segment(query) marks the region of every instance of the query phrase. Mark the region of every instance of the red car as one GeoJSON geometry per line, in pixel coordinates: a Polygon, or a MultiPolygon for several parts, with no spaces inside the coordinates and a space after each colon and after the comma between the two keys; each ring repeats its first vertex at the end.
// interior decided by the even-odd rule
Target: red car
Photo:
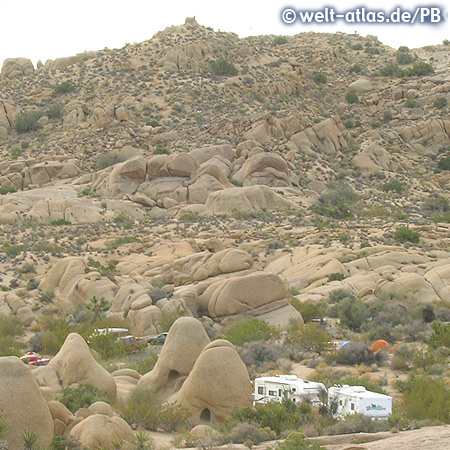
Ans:
{"type": "Polygon", "coordinates": [[[20,358],[24,362],[29,365],[38,366],[45,366],[49,364],[50,359],[46,358],[41,358],[33,352],[28,352],[28,353],[20,358]]]}

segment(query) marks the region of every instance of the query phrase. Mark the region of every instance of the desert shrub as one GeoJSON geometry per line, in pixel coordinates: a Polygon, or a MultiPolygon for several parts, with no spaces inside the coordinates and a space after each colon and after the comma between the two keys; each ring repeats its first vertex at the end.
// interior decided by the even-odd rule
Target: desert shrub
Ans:
{"type": "Polygon", "coordinates": [[[157,145],[153,153],[155,155],[159,155],[166,154],[166,155],[170,154],[170,153],[169,149],[161,145],[157,145]]]}
{"type": "Polygon", "coordinates": [[[159,428],[163,429],[170,432],[175,430],[186,424],[190,417],[190,412],[185,408],[180,405],[174,404],[161,404],[158,400],[156,394],[140,389],[135,389],[132,393],[127,402],[121,405],[120,414],[122,418],[130,424],[154,431],[159,428]]]}
{"type": "Polygon", "coordinates": [[[353,92],[348,92],[345,96],[345,100],[350,104],[355,104],[359,102],[359,98],[357,94],[353,92]]]}
{"type": "Polygon", "coordinates": [[[410,76],[423,76],[428,75],[434,73],[434,69],[433,66],[427,63],[421,61],[416,63],[405,72],[410,76]]]}
{"type": "Polygon", "coordinates": [[[101,170],[111,166],[125,161],[125,158],[121,155],[117,153],[111,152],[107,152],[107,153],[100,155],[96,163],[96,169],[101,170]]]}
{"type": "Polygon", "coordinates": [[[104,334],[94,334],[90,339],[89,345],[90,349],[96,352],[104,359],[108,359],[116,357],[122,356],[125,352],[124,346],[122,342],[118,341],[114,335],[110,333],[104,334]]]}
{"type": "Polygon", "coordinates": [[[358,198],[357,194],[354,191],[351,186],[345,183],[337,183],[329,186],[330,190],[319,198],[320,204],[312,208],[313,210],[319,214],[337,219],[343,219],[352,217],[352,213],[350,209],[350,205],[355,202],[358,198]]]}
{"type": "MultiPolygon", "coordinates": [[[[237,409],[233,409],[231,414],[233,419],[239,422],[255,423],[262,428],[268,427],[278,435],[285,430],[297,429],[305,413],[302,413],[300,403],[297,405],[286,397],[281,403],[277,402],[270,402],[255,409],[247,407],[237,409]]],[[[308,404],[309,411],[305,415],[311,414],[311,406],[308,404]]]]}
{"type": "Polygon", "coordinates": [[[353,331],[359,331],[362,325],[367,321],[368,317],[368,310],[366,306],[362,300],[358,299],[353,295],[351,295],[338,302],[336,307],[337,315],[340,320],[341,326],[348,328],[353,331]]]}
{"type": "MultiPolygon", "coordinates": [[[[446,212],[450,211],[450,205],[448,200],[444,197],[440,195],[435,194],[431,195],[424,201],[423,208],[425,211],[429,211],[436,212],[434,211],[442,212],[446,212]]],[[[450,156],[448,159],[448,170],[450,170],[450,156]]],[[[447,163],[442,164],[445,166],[447,163]]]]}
{"type": "Polygon", "coordinates": [[[415,61],[415,57],[409,53],[409,48],[408,51],[400,51],[400,49],[399,49],[396,54],[396,59],[397,63],[401,65],[410,64],[415,61]]]}
{"type": "Polygon", "coordinates": [[[18,340],[24,333],[24,327],[20,320],[16,317],[7,316],[0,316],[0,356],[21,356],[22,353],[20,347],[18,340]]]}
{"type": "Polygon", "coordinates": [[[436,315],[434,306],[432,304],[428,304],[423,307],[421,311],[422,315],[422,318],[425,323],[432,323],[435,319],[436,321],[436,315]]]}
{"type": "Polygon", "coordinates": [[[412,98],[408,98],[405,102],[405,107],[410,108],[414,108],[418,106],[418,101],[412,98]]]}
{"type": "Polygon", "coordinates": [[[153,352],[149,348],[144,352],[139,352],[132,355],[133,359],[132,362],[127,362],[127,367],[131,368],[143,375],[151,371],[155,366],[158,359],[158,354],[153,352]]]}
{"type": "Polygon", "coordinates": [[[266,342],[264,341],[254,341],[250,342],[245,342],[242,346],[238,347],[238,352],[242,360],[247,367],[253,366],[258,367],[268,363],[277,361],[282,353],[282,349],[280,345],[266,342]]]}
{"type": "Polygon", "coordinates": [[[238,74],[238,71],[234,64],[226,59],[222,58],[220,58],[210,64],[210,68],[211,72],[215,75],[222,76],[234,76],[238,74]]]}
{"type": "Polygon", "coordinates": [[[161,284],[155,283],[154,287],[148,291],[148,295],[152,298],[153,303],[156,303],[157,301],[167,297],[167,296],[166,292],[161,288],[165,285],[161,284]]]}
{"type": "Polygon", "coordinates": [[[5,195],[9,193],[14,193],[18,191],[15,188],[11,187],[0,187],[0,195],[5,195]]]}
{"type": "Polygon", "coordinates": [[[312,319],[322,319],[325,314],[326,306],[322,303],[314,301],[308,301],[302,302],[295,297],[288,298],[290,304],[300,313],[305,323],[309,322],[312,319]]]}
{"type": "Polygon", "coordinates": [[[46,110],[45,115],[50,119],[58,119],[62,117],[64,108],[62,104],[58,103],[52,105],[46,110]]]}
{"type": "Polygon", "coordinates": [[[325,447],[321,446],[319,443],[311,441],[302,433],[298,432],[294,432],[287,437],[285,441],[277,443],[275,450],[325,450],[325,447]]]}
{"type": "Polygon", "coordinates": [[[390,192],[388,191],[394,192],[400,194],[404,191],[405,188],[403,183],[398,180],[393,180],[391,181],[386,183],[382,185],[381,189],[385,192],[390,192]]]}
{"type": "Polygon", "coordinates": [[[433,333],[430,337],[428,343],[432,348],[445,347],[450,348],[450,325],[446,325],[438,323],[437,321],[432,324],[433,333]]]}
{"type": "Polygon", "coordinates": [[[362,342],[351,342],[351,343],[342,348],[337,351],[336,356],[336,360],[339,364],[352,365],[362,364],[363,363],[368,366],[375,363],[379,363],[383,357],[382,352],[373,353],[366,344],[362,342]]]}
{"type": "Polygon", "coordinates": [[[401,410],[406,417],[415,420],[424,420],[426,419],[437,420],[443,423],[450,423],[450,391],[443,380],[425,375],[412,377],[405,383],[400,385],[403,395],[401,402],[401,410]]]}
{"type": "Polygon", "coordinates": [[[114,248],[115,249],[123,245],[125,245],[131,243],[138,243],[143,242],[138,238],[134,236],[125,236],[123,237],[117,238],[108,245],[110,248],[114,248]]]}
{"type": "Polygon", "coordinates": [[[1,251],[5,252],[8,256],[13,257],[19,255],[22,251],[22,247],[19,245],[15,245],[11,244],[8,242],[4,242],[1,247],[1,251]]]}
{"type": "Polygon", "coordinates": [[[252,444],[256,445],[264,441],[267,441],[271,436],[269,432],[253,424],[245,423],[240,423],[233,427],[227,436],[227,440],[235,444],[241,444],[249,440],[252,444]]]}
{"type": "Polygon", "coordinates": [[[349,72],[352,73],[361,73],[363,68],[362,67],[361,65],[356,63],[349,67],[349,72]]]}
{"type": "Polygon", "coordinates": [[[302,325],[297,321],[291,320],[286,331],[285,343],[290,344],[294,344],[303,350],[319,354],[322,354],[331,351],[333,347],[331,336],[319,326],[313,323],[309,323],[302,325]]]}
{"type": "Polygon", "coordinates": [[[42,352],[47,355],[54,355],[59,351],[67,336],[75,330],[70,324],[66,317],[53,314],[50,311],[49,313],[41,317],[38,322],[42,332],[42,352]]]}
{"type": "Polygon", "coordinates": [[[317,72],[315,73],[314,73],[312,77],[313,81],[317,84],[325,84],[327,81],[327,76],[321,73],[317,72]]]}
{"type": "Polygon", "coordinates": [[[420,341],[425,342],[429,339],[431,333],[431,329],[429,324],[421,320],[409,320],[401,326],[399,331],[402,333],[404,339],[408,342],[420,341]]]}
{"type": "Polygon", "coordinates": [[[450,156],[448,156],[440,159],[437,164],[438,169],[443,170],[450,170],[450,156]]]}
{"type": "Polygon", "coordinates": [[[43,112],[36,110],[30,110],[18,115],[15,120],[14,129],[19,133],[23,133],[36,130],[39,126],[38,120],[43,116],[43,112]]]}
{"type": "Polygon", "coordinates": [[[110,402],[107,396],[100,393],[100,391],[89,383],[84,384],[80,384],[75,388],[65,388],[58,400],[65,405],[72,413],[75,413],[78,409],[82,408],[86,408],[90,406],[93,402],[99,401],[110,402]]]}
{"type": "Polygon", "coordinates": [[[438,109],[442,109],[446,107],[447,107],[448,103],[447,98],[443,97],[439,97],[433,102],[433,106],[438,109]]]}
{"type": "Polygon", "coordinates": [[[54,94],[57,95],[61,95],[72,92],[76,89],[76,86],[71,83],[72,82],[66,81],[55,86],[54,90],[54,94]]]}
{"type": "Polygon", "coordinates": [[[394,239],[399,242],[402,243],[410,242],[413,243],[418,243],[420,239],[420,233],[410,229],[411,228],[405,227],[399,227],[394,233],[394,239]]]}
{"type": "Polygon", "coordinates": [[[228,340],[235,345],[240,346],[247,342],[256,341],[265,341],[277,339],[280,337],[280,331],[278,327],[270,325],[263,320],[254,318],[249,321],[234,323],[225,328],[224,338],[228,340]]]}
{"type": "Polygon", "coordinates": [[[162,332],[168,332],[173,324],[178,318],[183,317],[187,315],[186,311],[180,309],[176,309],[172,311],[162,311],[160,318],[158,320],[158,329],[162,332]]]}
{"type": "Polygon", "coordinates": [[[388,421],[382,420],[374,420],[361,414],[353,414],[345,417],[344,420],[337,422],[329,427],[326,427],[325,434],[336,435],[358,433],[375,433],[383,431],[389,431],[391,425],[388,421]]]}
{"type": "Polygon", "coordinates": [[[404,72],[398,65],[393,63],[390,63],[380,69],[380,74],[384,76],[386,76],[403,77],[405,73],[404,72]]]}
{"type": "Polygon", "coordinates": [[[276,36],[273,40],[271,45],[273,46],[282,45],[288,42],[289,38],[286,36],[276,36]]]}

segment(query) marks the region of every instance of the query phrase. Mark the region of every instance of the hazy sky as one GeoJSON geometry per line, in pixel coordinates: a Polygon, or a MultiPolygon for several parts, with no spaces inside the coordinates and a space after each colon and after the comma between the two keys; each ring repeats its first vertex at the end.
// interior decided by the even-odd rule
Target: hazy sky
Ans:
{"type": "MultiPolygon", "coordinates": [[[[71,55],[88,50],[121,48],[125,43],[140,42],[150,38],[157,32],[171,25],[181,25],[186,17],[194,15],[200,24],[217,30],[234,32],[243,37],[250,35],[267,34],[293,35],[304,31],[344,32],[377,35],[382,42],[395,48],[403,44],[411,48],[432,44],[437,44],[450,37],[449,21],[439,25],[368,25],[346,24],[341,21],[332,25],[306,25],[299,22],[289,26],[282,23],[280,16],[283,9],[290,7],[297,11],[313,6],[316,10],[326,5],[334,8],[339,12],[358,7],[389,12],[398,6],[411,9],[417,5],[406,1],[399,3],[392,1],[379,0],[363,3],[356,1],[338,0],[314,3],[303,0],[272,0],[264,2],[253,0],[228,0],[224,1],[204,0],[120,0],[0,0],[0,64],[6,57],[29,57],[33,62],[71,55]]],[[[436,6],[440,3],[425,0],[418,6],[436,6]]],[[[448,1],[441,2],[444,7],[448,1]]]]}

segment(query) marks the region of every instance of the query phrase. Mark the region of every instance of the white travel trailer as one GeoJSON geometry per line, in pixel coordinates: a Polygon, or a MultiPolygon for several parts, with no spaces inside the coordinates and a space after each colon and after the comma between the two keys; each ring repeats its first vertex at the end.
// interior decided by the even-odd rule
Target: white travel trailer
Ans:
{"type": "Polygon", "coordinates": [[[332,408],[334,417],[343,419],[346,415],[358,413],[370,417],[380,419],[387,419],[392,412],[392,397],[390,396],[368,391],[362,386],[356,386],[342,385],[329,388],[328,393],[328,406],[332,408]]]}
{"type": "Polygon", "coordinates": [[[254,379],[254,404],[264,404],[271,401],[281,402],[286,395],[290,399],[296,402],[308,401],[318,406],[323,405],[322,400],[326,395],[327,391],[325,385],[318,383],[300,379],[293,375],[280,375],[271,377],[262,377],[254,379]]]}

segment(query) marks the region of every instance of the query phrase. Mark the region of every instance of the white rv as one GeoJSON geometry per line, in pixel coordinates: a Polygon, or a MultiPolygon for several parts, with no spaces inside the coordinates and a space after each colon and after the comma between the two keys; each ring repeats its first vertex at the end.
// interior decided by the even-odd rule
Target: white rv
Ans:
{"type": "Polygon", "coordinates": [[[387,419],[392,412],[392,397],[390,396],[368,391],[362,386],[356,386],[342,385],[329,388],[328,393],[328,404],[333,410],[334,417],[343,419],[346,415],[358,413],[369,417],[381,419],[387,419]]]}
{"type": "Polygon", "coordinates": [[[254,404],[264,404],[271,401],[281,402],[285,396],[296,402],[309,401],[313,404],[319,406],[323,404],[321,398],[326,396],[327,391],[325,385],[318,383],[300,379],[293,375],[280,375],[271,377],[262,377],[254,379],[254,404]]]}

